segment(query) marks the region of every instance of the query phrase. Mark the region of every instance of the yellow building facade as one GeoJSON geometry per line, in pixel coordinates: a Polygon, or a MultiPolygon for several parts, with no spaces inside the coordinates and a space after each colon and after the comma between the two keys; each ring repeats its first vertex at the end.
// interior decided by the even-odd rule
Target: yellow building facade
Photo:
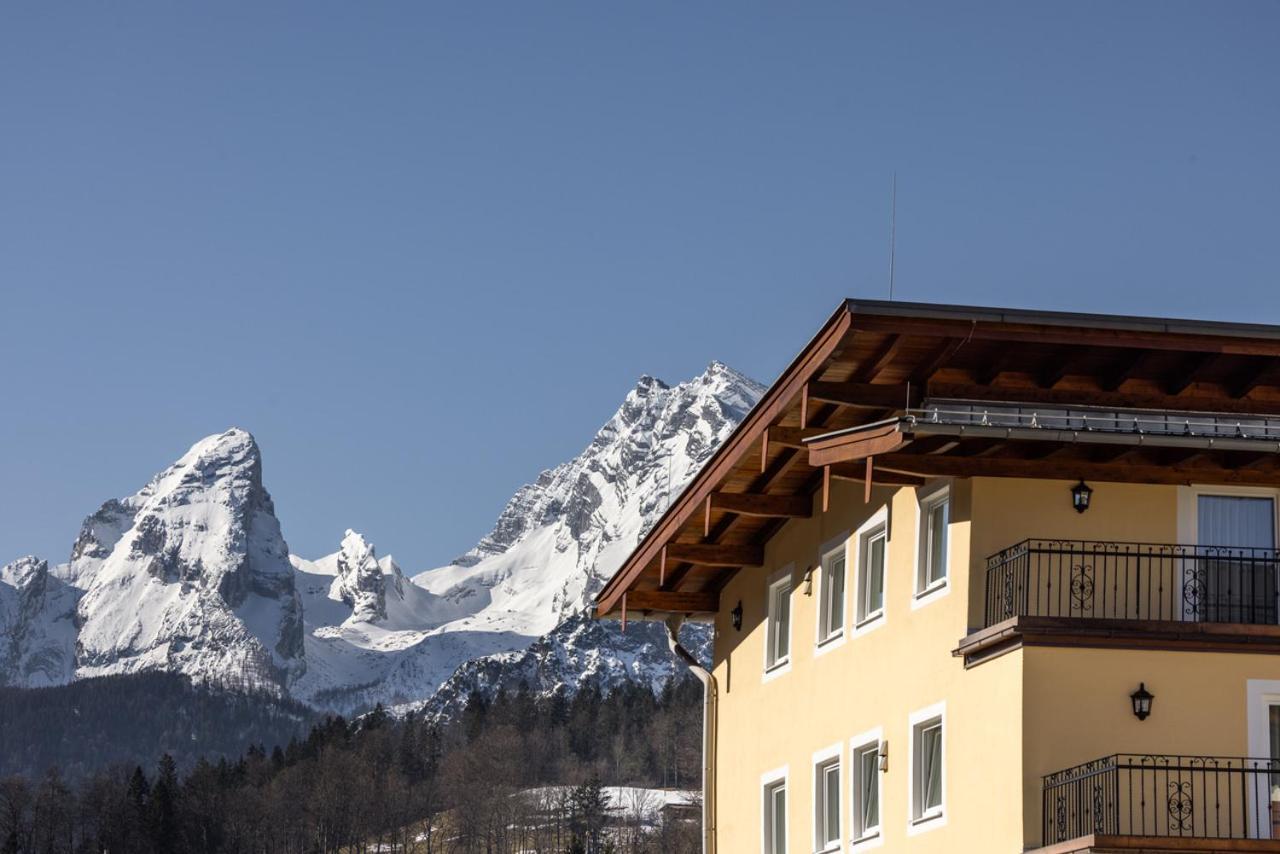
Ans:
{"type": "Polygon", "coordinates": [[[707,672],[706,848],[718,852],[1280,851],[1280,560],[1280,421],[1266,414],[1280,409],[1280,334],[1275,329],[876,303],[848,303],[832,318],[598,597],[599,614],[624,619],[702,620],[714,624],[714,655],[707,672]]]}

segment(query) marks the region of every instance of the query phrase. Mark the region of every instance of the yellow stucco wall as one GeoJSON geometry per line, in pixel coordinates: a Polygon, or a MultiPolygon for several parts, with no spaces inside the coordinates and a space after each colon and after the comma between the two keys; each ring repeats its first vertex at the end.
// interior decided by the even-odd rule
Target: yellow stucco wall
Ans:
{"type": "Polygon", "coordinates": [[[719,694],[717,746],[717,850],[722,853],[760,851],[762,826],[761,774],[788,766],[789,852],[813,852],[813,753],[838,743],[842,754],[842,828],[847,852],[851,825],[850,737],[881,727],[888,743],[889,769],[880,775],[882,849],[926,852],[1013,851],[1021,849],[1021,654],[1014,653],[968,673],[951,651],[966,632],[968,615],[969,483],[954,484],[949,542],[951,577],[947,594],[913,610],[918,508],[915,489],[876,489],[871,504],[864,504],[861,487],[836,481],[828,513],[790,522],[767,546],[765,568],[740,572],[722,593],[714,668],[719,694]],[[850,636],[856,579],[849,573],[845,643],[820,655],[816,654],[817,572],[811,596],[804,593],[803,571],[819,562],[821,545],[850,534],[886,503],[890,507],[885,622],[869,634],[850,636]],[[909,836],[909,716],[917,710],[946,701],[944,749],[946,816],[925,832],[909,836]],[[763,681],[767,578],[791,562],[795,564],[790,672],[763,681]],[[742,632],[734,632],[727,614],[740,599],[744,612],[742,632]],[[956,773],[960,768],[975,769],[973,776],[956,773]]]}
{"type": "Polygon", "coordinates": [[[1029,843],[1040,840],[1042,776],[1115,753],[1242,757],[1252,755],[1248,735],[1248,680],[1280,680],[1280,656],[1262,654],[1143,650],[1054,648],[1024,649],[1024,811],[1029,843]],[[1133,714],[1129,695],[1142,682],[1155,697],[1150,717],[1140,722],[1133,714]]]}
{"type": "Polygon", "coordinates": [[[1029,537],[1168,543],[1179,541],[1179,487],[1096,483],[1091,511],[1079,515],[1070,507],[1069,482],[983,478],[952,483],[949,593],[913,609],[919,510],[917,490],[878,488],[864,504],[861,485],[834,482],[829,511],[789,522],[767,545],[765,567],[739,572],[723,591],[717,623],[714,671],[718,686],[716,839],[720,854],[760,851],[762,826],[761,774],[785,766],[788,770],[788,851],[814,852],[813,753],[841,744],[844,848],[850,854],[864,849],[851,846],[850,737],[881,727],[888,742],[889,769],[880,775],[882,831],[880,851],[1015,852],[1041,842],[1041,776],[1119,751],[1248,756],[1246,687],[1249,680],[1280,680],[1280,657],[1254,654],[1037,647],[1011,652],[968,670],[951,653],[961,638],[982,623],[987,556],[1029,537]],[[815,645],[820,576],[815,570],[812,594],[805,594],[804,570],[818,565],[823,546],[851,536],[877,509],[890,509],[885,622],[863,636],[852,632],[856,583],[851,545],[844,642],[820,655],[815,645]],[[936,703],[946,703],[945,820],[923,833],[909,834],[909,715],[936,703]],[[763,679],[767,578],[793,563],[791,665],[787,673],[763,679]],[[1132,715],[1128,695],[1143,680],[1157,697],[1152,718],[1140,723],[1132,715]],[[742,631],[732,629],[729,612],[739,600],[744,608],[742,631]]]}

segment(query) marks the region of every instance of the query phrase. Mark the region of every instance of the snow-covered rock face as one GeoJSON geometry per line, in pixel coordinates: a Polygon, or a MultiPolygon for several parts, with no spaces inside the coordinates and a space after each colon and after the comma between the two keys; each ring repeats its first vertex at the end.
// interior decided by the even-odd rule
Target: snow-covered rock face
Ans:
{"type": "Polygon", "coordinates": [[[506,506],[492,532],[450,566],[420,574],[413,581],[440,595],[474,603],[473,627],[539,636],[588,604],[646,532],[763,394],[765,388],[718,362],[713,362],[702,375],[672,388],[646,375],[627,395],[621,407],[577,458],[541,474],[536,482],[521,488],[506,506]]]}
{"type": "MultiPolygon", "coordinates": [[[[544,473],[510,499],[491,533],[452,565],[418,575],[408,588],[427,599],[415,603],[416,623],[402,618],[394,624],[356,621],[354,608],[320,619],[315,615],[338,599],[337,555],[311,562],[296,558],[308,621],[308,672],[296,690],[314,703],[348,712],[375,703],[428,708],[446,715],[473,689],[488,691],[525,681],[538,693],[573,692],[584,679],[596,679],[606,689],[624,679],[661,684],[681,668],[670,655],[661,626],[634,625],[624,636],[613,623],[596,623],[587,616],[592,597],[763,393],[763,387],[715,362],[700,377],[673,387],[644,376],[579,457],[544,473]]],[[[690,644],[704,644],[709,635],[704,627],[690,627],[690,644]]]]}
{"type": "Polygon", "coordinates": [[[206,680],[261,686],[287,686],[304,671],[302,615],[292,568],[270,496],[262,485],[261,455],[251,434],[234,429],[202,440],[132,497],[108,501],[85,521],[72,550],[71,561],[51,571],[43,561],[25,559],[5,568],[0,594],[4,609],[3,638],[9,650],[0,669],[5,681],[22,685],[55,684],[77,677],[160,669],[206,680]]]}
{"type": "Polygon", "coordinates": [[[348,528],[336,560],[337,572],[332,587],[331,598],[339,599],[352,608],[352,619],[363,622],[372,622],[386,618],[386,584],[382,570],[377,561],[374,547],[359,534],[348,528]]]}
{"type": "Polygon", "coordinates": [[[28,556],[0,568],[0,685],[40,687],[66,683],[74,674],[75,610],[79,592],[51,574],[46,561],[28,556]]]}

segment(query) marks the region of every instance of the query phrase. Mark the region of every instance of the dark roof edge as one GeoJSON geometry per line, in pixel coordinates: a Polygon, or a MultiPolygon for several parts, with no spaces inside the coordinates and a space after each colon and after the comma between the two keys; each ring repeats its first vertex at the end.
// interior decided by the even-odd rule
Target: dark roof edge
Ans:
{"type": "Polygon", "coordinates": [[[1146,332],[1280,339],[1280,326],[1274,325],[1216,321],[1203,321],[1155,317],[1030,310],[929,303],[921,303],[849,298],[844,302],[853,315],[903,316],[943,320],[1033,324],[1040,325],[1104,328],[1146,332]]]}

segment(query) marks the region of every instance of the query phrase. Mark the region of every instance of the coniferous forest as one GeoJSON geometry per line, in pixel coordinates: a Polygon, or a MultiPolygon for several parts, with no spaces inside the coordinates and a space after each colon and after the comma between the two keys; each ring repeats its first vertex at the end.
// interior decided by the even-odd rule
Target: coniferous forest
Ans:
{"type": "Polygon", "coordinates": [[[317,854],[332,852],[584,852],[695,852],[699,838],[697,804],[668,810],[646,789],[699,787],[702,686],[690,677],[672,683],[656,696],[645,687],[625,685],[606,696],[590,684],[571,698],[536,699],[525,689],[488,700],[474,694],[460,718],[440,725],[416,716],[394,718],[380,708],[353,721],[331,716],[314,722],[298,736],[288,732],[306,716],[298,706],[186,686],[146,709],[135,684],[81,683],[78,712],[62,713],[30,691],[0,693],[5,770],[0,779],[0,854],[227,852],[250,854],[317,854]],[[225,748],[240,738],[284,735],[278,742],[255,741],[241,752],[170,750],[194,724],[198,743],[225,748]],[[605,786],[637,787],[611,804],[605,786]],[[81,758],[39,767],[43,756],[71,757],[78,746],[81,758]],[[151,758],[145,762],[122,760],[126,747],[151,758]],[[91,713],[99,724],[84,729],[73,720],[91,713]],[[38,746],[10,753],[24,741],[19,728],[38,746]],[[109,744],[122,733],[134,733],[123,747],[109,744]],[[37,725],[42,709],[50,715],[42,733],[37,725]],[[36,698],[24,711],[22,697],[36,698]]]}

